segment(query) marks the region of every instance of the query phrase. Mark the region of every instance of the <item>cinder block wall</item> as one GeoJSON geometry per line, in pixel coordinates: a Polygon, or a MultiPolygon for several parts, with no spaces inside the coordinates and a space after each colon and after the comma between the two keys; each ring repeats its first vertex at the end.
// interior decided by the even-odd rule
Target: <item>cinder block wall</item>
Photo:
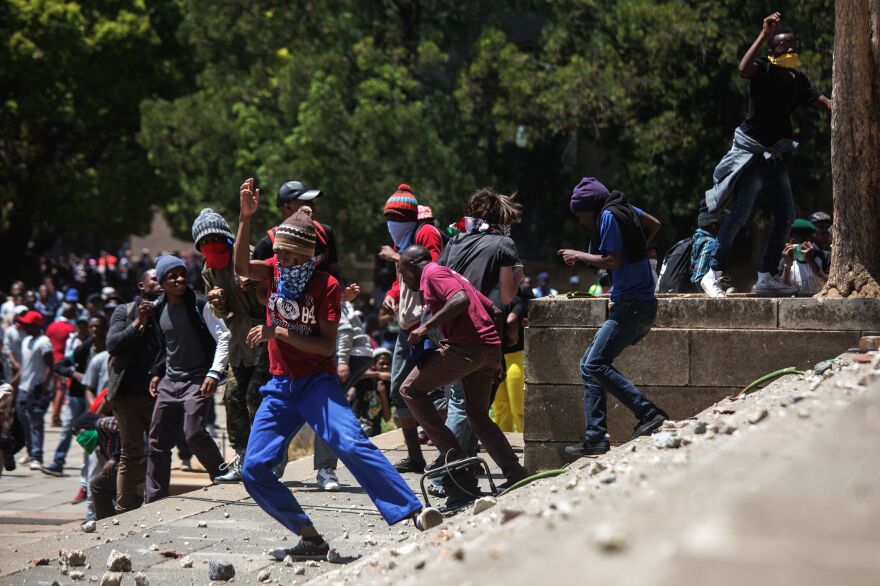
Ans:
{"type": "MultiPolygon", "coordinates": [[[[658,299],[658,316],[651,332],[638,345],[628,348],[614,365],[675,420],[687,418],[767,373],[790,366],[805,369],[857,345],[860,336],[880,332],[880,299],[813,300],[801,299],[670,297],[658,299]]],[[[561,449],[582,440],[584,421],[579,360],[608,313],[609,300],[601,299],[543,299],[530,302],[530,326],[526,329],[525,460],[529,470],[558,466],[567,461],[561,449]]],[[[626,441],[636,422],[630,411],[608,396],[609,428],[612,442],[626,441]]]]}

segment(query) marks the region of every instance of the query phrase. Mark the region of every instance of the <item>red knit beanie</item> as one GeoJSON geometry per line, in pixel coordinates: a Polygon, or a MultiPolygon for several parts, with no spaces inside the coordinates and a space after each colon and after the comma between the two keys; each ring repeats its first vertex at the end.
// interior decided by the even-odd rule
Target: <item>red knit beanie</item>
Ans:
{"type": "Polygon", "coordinates": [[[417,200],[413,194],[410,186],[406,184],[400,184],[395,192],[388,200],[384,208],[384,215],[387,220],[410,221],[414,222],[418,221],[418,204],[417,200]]]}

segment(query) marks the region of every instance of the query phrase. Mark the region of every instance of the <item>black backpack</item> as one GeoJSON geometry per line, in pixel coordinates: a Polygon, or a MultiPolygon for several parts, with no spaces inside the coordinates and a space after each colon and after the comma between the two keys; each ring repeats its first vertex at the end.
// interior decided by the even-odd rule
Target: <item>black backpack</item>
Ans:
{"type": "Polygon", "coordinates": [[[663,260],[656,291],[658,293],[680,293],[691,292],[695,289],[690,282],[691,272],[691,254],[693,243],[693,237],[688,237],[677,242],[668,250],[663,260]]]}

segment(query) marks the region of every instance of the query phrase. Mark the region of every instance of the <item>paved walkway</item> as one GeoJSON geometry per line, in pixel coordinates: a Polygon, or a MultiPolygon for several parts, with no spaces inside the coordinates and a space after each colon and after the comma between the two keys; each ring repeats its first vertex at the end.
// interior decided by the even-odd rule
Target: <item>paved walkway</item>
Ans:
{"type": "MultiPolygon", "coordinates": [[[[315,567],[303,565],[304,574],[294,574],[294,569],[270,560],[266,555],[266,550],[292,546],[297,538],[265,514],[251,499],[242,485],[211,486],[171,497],[129,513],[100,521],[95,534],[85,534],[79,528],[79,521],[73,524],[37,527],[35,532],[15,538],[10,530],[8,538],[0,542],[0,575],[3,583],[75,583],[62,574],[56,560],[61,549],[80,549],[85,551],[90,567],[84,570],[87,579],[93,576],[100,579],[110,552],[115,549],[131,555],[134,571],[146,571],[151,584],[204,584],[209,582],[207,566],[210,560],[223,559],[232,562],[236,569],[236,583],[255,583],[260,570],[270,568],[273,578],[285,584],[301,583],[340,566],[324,563],[315,567]],[[193,568],[184,569],[177,559],[163,557],[162,551],[173,551],[188,555],[194,560],[193,568]],[[39,560],[48,560],[48,565],[36,565],[39,560]]],[[[419,533],[408,521],[393,527],[387,526],[364,492],[343,467],[338,472],[343,489],[336,493],[321,492],[315,487],[312,457],[308,457],[289,463],[283,478],[325,537],[344,556],[354,558],[388,546],[403,543],[419,533]]],[[[401,432],[394,431],[372,439],[392,463],[406,456],[401,432]]],[[[26,473],[33,493],[39,493],[38,485],[53,481],[70,483],[70,479],[50,479],[37,472],[26,473]]],[[[520,455],[522,451],[522,434],[510,434],[511,441],[520,455]]],[[[405,478],[417,493],[419,476],[410,474],[405,478]]],[[[426,446],[425,455],[431,461],[437,452],[426,446]]],[[[50,506],[42,514],[60,516],[50,506]]],[[[502,477],[494,469],[496,484],[502,477]]]]}
{"type": "MultiPolygon", "coordinates": [[[[0,477],[0,548],[17,547],[39,540],[46,536],[77,528],[85,518],[86,506],[85,502],[76,505],[70,504],[80,487],[80,471],[85,451],[73,440],[65,465],[65,476],[60,478],[47,475],[38,470],[29,470],[28,465],[18,465],[14,472],[3,471],[0,477]]],[[[180,472],[176,448],[172,476],[172,493],[190,492],[208,484],[207,475],[203,472],[198,473],[180,472]]],[[[49,426],[50,417],[47,413],[44,447],[47,463],[54,454],[62,428],[49,426]]],[[[225,446],[227,457],[231,457],[232,451],[225,439],[225,411],[222,405],[217,404],[218,445],[225,446]]],[[[197,470],[201,470],[197,459],[193,458],[192,463],[197,470]]],[[[16,459],[24,454],[23,450],[16,455],[16,459]]]]}

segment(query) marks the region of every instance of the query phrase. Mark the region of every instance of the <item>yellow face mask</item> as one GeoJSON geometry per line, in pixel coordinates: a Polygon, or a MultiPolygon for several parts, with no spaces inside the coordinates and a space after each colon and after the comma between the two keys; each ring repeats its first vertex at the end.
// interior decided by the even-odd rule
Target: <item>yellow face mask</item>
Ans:
{"type": "Polygon", "coordinates": [[[795,69],[801,67],[801,62],[798,53],[785,53],[777,57],[771,56],[768,57],[770,62],[775,65],[784,68],[795,69]]]}

